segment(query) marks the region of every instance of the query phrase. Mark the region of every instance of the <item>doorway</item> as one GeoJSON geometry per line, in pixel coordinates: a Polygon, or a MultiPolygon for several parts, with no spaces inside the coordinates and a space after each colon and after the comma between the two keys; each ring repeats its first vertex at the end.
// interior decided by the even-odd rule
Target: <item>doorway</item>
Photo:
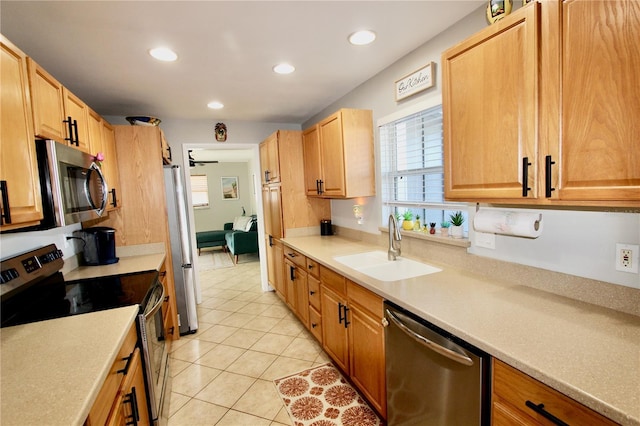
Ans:
{"type": "MultiPolygon", "coordinates": [[[[231,221],[221,217],[231,218],[241,215],[244,211],[246,215],[256,214],[258,221],[258,246],[262,291],[272,290],[268,284],[264,224],[260,180],[259,146],[255,144],[227,144],[214,146],[210,144],[182,144],[182,161],[185,172],[185,179],[188,183],[191,172],[189,156],[190,152],[195,162],[196,170],[200,168],[204,170],[206,165],[219,165],[221,170],[230,170],[224,163],[241,163],[246,165],[247,175],[242,177],[244,167],[238,167],[242,174],[227,172],[224,177],[216,176],[221,182],[209,180],[210,184],[215,187],[208,211],[216,213],[221,230],[223,222],[231,221]],[[229,197],[227,193],[223,199],[222,189],[224,184],[236,180],[232,178],[237,178],[237,193],[229,197]]],[[[190,223],[193,224],[191,233],[192,247],[196,247],[195,235],[196,229],[196,209],[193,204],[193,193],[190,183],[186,188],[190,223]]],[[[202,299],[200,283],[196,277],[195,289],[196,293],[196,302],[200,304],[202,299]]],[[[194,267],[198,270],[197,254],[194,258],[194,267]]]]}

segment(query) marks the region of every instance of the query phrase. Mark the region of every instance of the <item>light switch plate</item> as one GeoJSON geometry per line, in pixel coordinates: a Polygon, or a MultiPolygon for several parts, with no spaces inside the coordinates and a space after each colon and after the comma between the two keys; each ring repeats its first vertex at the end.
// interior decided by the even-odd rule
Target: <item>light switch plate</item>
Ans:
{"type": "Polygon", "coordinates": [[[480,247],[491,249],[495,249],[495,245],[496,237],[494,233],[475,232],[475,246],[480,247]]]}

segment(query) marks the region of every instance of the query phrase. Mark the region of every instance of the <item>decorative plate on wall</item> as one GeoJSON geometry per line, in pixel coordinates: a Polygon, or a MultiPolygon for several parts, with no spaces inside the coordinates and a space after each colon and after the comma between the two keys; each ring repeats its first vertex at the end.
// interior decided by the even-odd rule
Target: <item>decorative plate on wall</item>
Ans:
{"type": "Polygon", "coordinates": [[[512,0],[488,0],[487,11],[487,17],[488,21],[492,24],[510,14],[512,9],[512,0]]]}
{"type": "Polygon", "coordinates": [[[217,141],[222,142],[226,141],[227,137],[227,129],[225,124],[223,123],[217,123],[215,126],[215,136],[217,141]]]}

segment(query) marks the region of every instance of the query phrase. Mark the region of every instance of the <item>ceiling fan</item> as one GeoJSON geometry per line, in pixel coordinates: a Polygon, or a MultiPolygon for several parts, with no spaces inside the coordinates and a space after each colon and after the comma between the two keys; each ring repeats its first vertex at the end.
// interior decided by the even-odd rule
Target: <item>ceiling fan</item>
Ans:
{"type": "Polygon", "coordinates": [[[214,160],[204,160],[198,161],[200,160],[195,160],[192,156],[192,150],[188,150],[189,167],[195,167],[197,163],[198,165],[209,164],[215,164],[219,162],[220,161],[214,160]]]}

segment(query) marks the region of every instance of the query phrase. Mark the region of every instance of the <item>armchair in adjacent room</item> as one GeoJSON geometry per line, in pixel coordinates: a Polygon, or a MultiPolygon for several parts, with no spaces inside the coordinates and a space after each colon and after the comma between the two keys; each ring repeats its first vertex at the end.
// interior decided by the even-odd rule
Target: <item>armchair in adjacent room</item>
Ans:
{"type": "Polygon", "coordinates": [[[251,216],[243,216],[239,218],[248,218],[248,220],[244,220],[237,218],[232,225],[232,231],[225,235],[226,247],[233,256],[234,260],[234,263],[238,264],[238,256],[241,254],[248,254],[258,252],[257,215],[253,215],[251,216]]]}

